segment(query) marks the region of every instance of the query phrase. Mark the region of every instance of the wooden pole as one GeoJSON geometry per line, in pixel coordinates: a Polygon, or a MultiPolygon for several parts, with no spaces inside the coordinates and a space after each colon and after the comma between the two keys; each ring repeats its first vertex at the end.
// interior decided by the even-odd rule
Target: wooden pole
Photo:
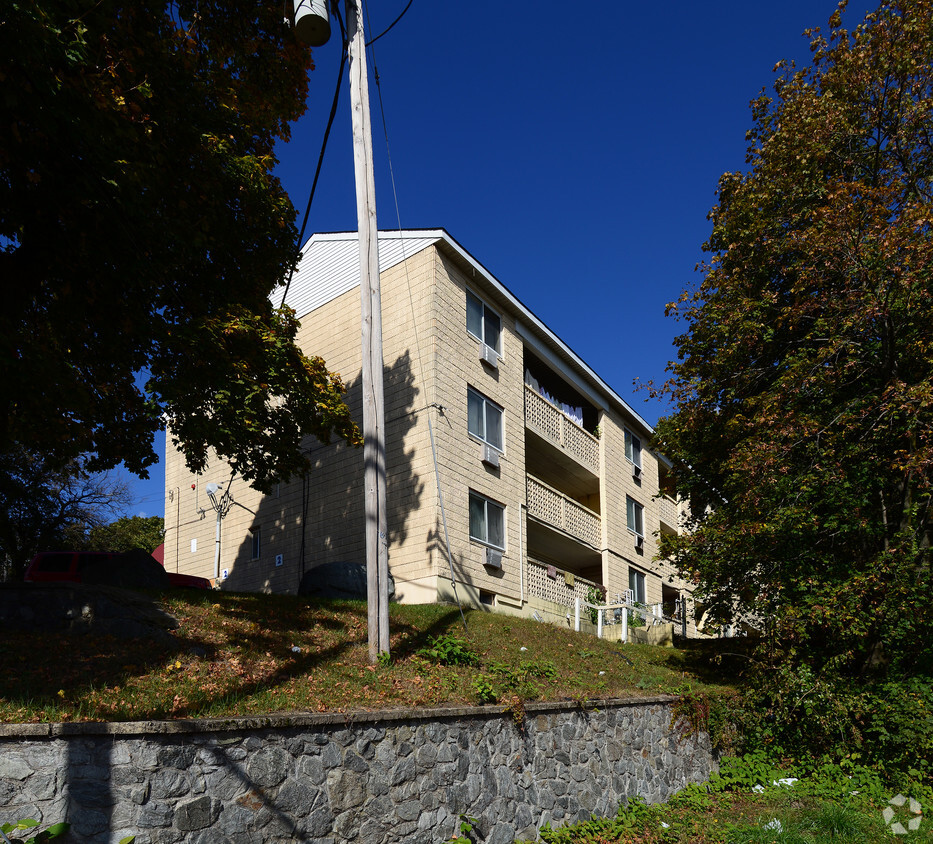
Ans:
{"type": "Polygon", "coordinates": [[[360,256],[362,324],[362,370],[365,512],[369,654],[370,663],[376,664],[380,653],[389,653],[387,540],[382,328],[378,252],[378,241],[368,86],[363,21],[357,0],[345,0],[349,47],[349,67],[360,256]]]}

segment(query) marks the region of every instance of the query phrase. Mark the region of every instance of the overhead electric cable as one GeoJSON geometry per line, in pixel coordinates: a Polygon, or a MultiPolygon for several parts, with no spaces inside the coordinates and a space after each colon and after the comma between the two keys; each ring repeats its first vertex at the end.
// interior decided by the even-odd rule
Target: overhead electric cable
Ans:
{"type": "MultiPolygon", "coordinates": [[[[343,21],[339,11],[339,7],[335,7],[337,16],[341,31],[342,44],[341,59],[335,91],[329,116],[323,139],[313,180],[296,246],[296,260],[304,241],[304,235],[323,162],[325,152],[338,105],[344,70],[348,56],[346,35],[343,21]]],[[[283,294],[281,306],[284,306],[294,272],[294,265],[290,270],[283,294]]]]}
{"type": "Polygon", "coordinates": [[[390,31],[402,18],[406,13],[412,4],[413,0],[410,0],[406,6],[398,16],[384,31],[367,42],[366,47],[370,46],[390,31]]]}
{"type": "MultiPolygon", "coordinates": [[[[426,385],[421,343],[418,331],[414,301],[400,216],[399,205],[387,128],[387,124],[379,74],[372,45],[377,38],[368,43],[372,62],[387,152],[387,157],[397,221],[399,240],[408,291],[417,358],[422,383],[426,385]]],[[[458,592],[446,519],[446,514],[439,470],[437,452],[431,419],[429,414],[427,418],[439,505],[443,524],[446,553],[450,572],[450,581],[460,613],[465,632],[469,635],[467,623],[458,592]]],[[[443,415],[443,407],[434,402],[426,409],[437,408],[443,415]]],[[[397,22],[411,4],[412,0],[396,21],[397,22]]],[[[368,7],[364,4],[368,21],[368,7]]]]}

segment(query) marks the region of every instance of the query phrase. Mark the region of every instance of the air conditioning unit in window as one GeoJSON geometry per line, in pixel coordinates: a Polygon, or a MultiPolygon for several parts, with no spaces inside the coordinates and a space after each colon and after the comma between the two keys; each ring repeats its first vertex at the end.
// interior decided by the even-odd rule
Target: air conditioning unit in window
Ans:
{"type": "Polygon", "coordinates": [[[635,535],[635,548],[639,550],[643,549],[644,543],[644,537],[639,535],[635,535]]]}
{"type": "Polygon", "coordinates": [[[499,356],[496,350],[484,343],[480,346],[480,359],[493,368],[498,368],[499,356]]]}
{"type": "Polygon", "coordinates": [[[637,480],[640,479],[641,474],[642,470],[641,467],[633,463],[631,464],[632,474],[633,478],[637,480]]]}
{"type": "Polygon", "coordinates": [[[484,444],[482,447],[482,453],[481,458],[483,463],[494,468],[499,468],[499,452],[490,445],[484,444]]]}
{"type": "Polygon", "coordinates": [[[485,554],[484,565],[485,565],[491,568],[502,569],[502,552],[488,547],[485,550],[485,554]]]}

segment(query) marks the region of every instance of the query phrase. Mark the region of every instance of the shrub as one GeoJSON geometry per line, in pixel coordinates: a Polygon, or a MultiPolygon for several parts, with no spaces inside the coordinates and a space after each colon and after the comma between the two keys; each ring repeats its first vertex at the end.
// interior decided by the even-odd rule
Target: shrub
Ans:
{"type": "Polygon", "coordinates": [[[443,665],[459,665],[470,666],[479,664],[479,656],[472,650],[467,642],[453,635],[447,634],[430,638],[428,647],[418,650],[418,654],[433,662],[443,665]]]}

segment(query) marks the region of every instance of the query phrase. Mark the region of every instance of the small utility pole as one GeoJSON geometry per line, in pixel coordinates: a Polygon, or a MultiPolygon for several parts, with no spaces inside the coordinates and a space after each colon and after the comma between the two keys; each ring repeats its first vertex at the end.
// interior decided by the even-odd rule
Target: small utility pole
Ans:
{"type": "Polygon", "coordinates": [[[380,653],[389,653],[385,440],[381,298],[379,275],[378,242],[367,71],[363,22],[357,0],[344,0],[348,33],[349,68],[360,256],[362,324],[362,369],[365,513],[369,654],[370,663],[376,664],[380,653]]]}

